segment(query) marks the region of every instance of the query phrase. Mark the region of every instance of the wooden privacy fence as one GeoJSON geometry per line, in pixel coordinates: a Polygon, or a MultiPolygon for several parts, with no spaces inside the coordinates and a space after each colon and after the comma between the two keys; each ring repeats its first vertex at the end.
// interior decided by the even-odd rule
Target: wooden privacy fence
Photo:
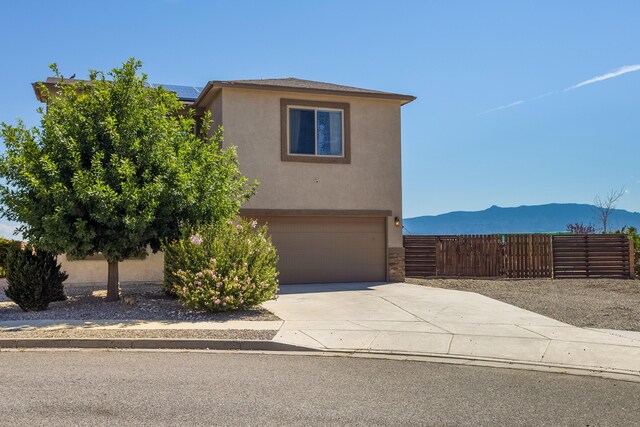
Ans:
{"type": "Polygon", "coordinates": [[[404,236],[406,277],[469,277],[556,278],[582,277],[607,278],[627,278],[634,277],[633,245],[624,234],[590,235],[556,235],[530,234],[513,234],[509,235],[488,235],[404,236]]]}
{"type": "Polygon", "coordinates": [[[403,245],[405,249],[405,275],[408,277],[430,277],[437,276],[436,265],[436,241],[439,236],[423,235],[403,236],[403,245]]]}
{"type": "Polygon", "coordinates": [[[634,277],[634,258],[633,243],[625,234],[612,234],[610,235],[564,235],[554,236],[553,247],[554,277],[561,278],[583,277],[600,278],[625,278],[634,277]]]}
{"type": "Polygon", "coordinates": [[[502,272],[502,251],[499,236],[489,235],[463,235],[459,236],[439,236],[436,240],[436,276],[479,276],[483,277],[500,276],[502,272]]]}
{"type": "Polygon", "coordinates": [[[504,266],[503,275],[512,278],[544,278],[552,277],[553,268],[552,249],[552,235],[532,234],[519,235],[515,234],[513,235],[504,235],[503,256],[503,264],[504,266]]]}

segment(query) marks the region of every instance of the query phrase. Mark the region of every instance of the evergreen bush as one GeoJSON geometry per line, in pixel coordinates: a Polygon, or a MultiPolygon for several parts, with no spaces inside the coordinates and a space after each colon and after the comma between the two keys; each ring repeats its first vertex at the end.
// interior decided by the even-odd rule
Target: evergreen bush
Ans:
{"type": "Polygon", "coordinates": [[[50,302],[66,300],[62,283],[69,277],[65,272],[61,272],[55,256],[48,252],[27,247],[23,249],[15,248],[10,249],[7,256],[7,288],[5,292],[6,296],[16,303],[24,311],[39,311],[46,310],[50,302]]]}
{"type": "Polygon", "coordinates": [[[4,238],[0,238],[0,278],[6,277],[6,270],[7,254],[11,248],[20,248],[21,242],[4,238]]]}

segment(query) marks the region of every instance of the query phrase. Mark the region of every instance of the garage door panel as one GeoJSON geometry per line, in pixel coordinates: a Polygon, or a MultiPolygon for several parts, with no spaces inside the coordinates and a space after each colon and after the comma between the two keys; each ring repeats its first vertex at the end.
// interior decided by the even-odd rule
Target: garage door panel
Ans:
{"type": "Polygon", "coordinates": [[[325,268],[346,268],[351,266],[360,267],[366,266],[371,267],[379,266],[379,251],[372,249],[360,249],[352,253],[344,254],[346,256],[336,256],[332,253],[327,254],[327,251],[317,249],[302,251],[286,249],[279,249],[278,254],[283,266],[294,268],[311,268],[314,266],[325,268]]]}
{"type": "Polygon", "coordinates": [[[338,219],[329,217],[312,217],[318,219],[310,222],[309,217],[265,217],[257,219],[262,223],[268,223],[269,228],[273,233],[286,232],[298,232],[305,233],[314,232],[329,233],[333,232],[338,233],[356,233],[369,232],[380,233],[380,228],[381,218],[348,218],[342,217],[338,219]]]}
{"type": "Polygon", "coordinates": [[[386,244],[385,236],[380,233],[351,233],[346,240],[343,235],[334,236],[334,242],[353,248],[369,248],[384,249],[386,244]]]}
{"type": "Polygon", "coordinates": [[[294,248],[294,250],[298,251],[308,246],[310,250],[315,249],[329,250],[335,246],[336,240],[334,236],[330,234],[316,233],[274,233],[270,231],[272,235],[272,240],[276,247],[289,248],[294,248]],[[309,242],[313,242],[312,246],[309,242]]]}
{"type": "Polygon", "coordinates": [[[379,233],[350,233],[346,236],[345,233],[329,233],[309,232],[311,233],[273,232],[270,227],[270,232],[274,245],[282,247],[295,247],[297,251],[305,247],[314,248],[331,249],[339,247],[354,249],[364,249],[371,248],[384,249],[386,242],[384,236],[379,233]]]}
{"type": "Polygon", "coordinates": [[[382,281],[385,279],[380,279],[381,275],[385,273],[382,268],[375,268],[359,272],[354,270],[338,272],[334,269],[312,268],[285,268],[281,273],[280,281],[284,284],[289,283],[310,283],[355,282],[382,281]]]}
{"type": "Polygon", "coordinates": [[[346,217],[264,217],[256,219],[261,223],[267,223],[272,240],[278,251],[280,276],[281,283],[309,283],[371,281],[384,281],[386,277],[386,218],[346,217]]]}

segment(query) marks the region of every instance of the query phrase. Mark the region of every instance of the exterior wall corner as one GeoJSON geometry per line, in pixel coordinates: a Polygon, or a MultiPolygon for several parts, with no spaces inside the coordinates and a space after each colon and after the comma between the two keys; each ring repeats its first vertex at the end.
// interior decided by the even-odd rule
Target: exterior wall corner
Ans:
{"type": "Polygon", "coordinates": [[[402,247],[391,247],[387,249],[387,273],[388,281],[393,282],[403,282],[405,279],[405,249],[402,247]]]}

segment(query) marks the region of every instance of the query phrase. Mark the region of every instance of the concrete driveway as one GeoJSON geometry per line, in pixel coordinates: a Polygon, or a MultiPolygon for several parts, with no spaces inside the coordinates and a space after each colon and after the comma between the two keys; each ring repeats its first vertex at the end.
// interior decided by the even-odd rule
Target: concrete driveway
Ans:
{"type": "Polygon", "coordinates": [[[277,301],[271,301],[263,305],[285,321],[274,340],[286,343],[326,350],[358,351],[446,356],[505,360],[536,364],[596,368],[640,375],[640,333],[578,328],[475,293],[426,287],[402,283],[359,283],[355,284],[283,285],[277,301]]]}

